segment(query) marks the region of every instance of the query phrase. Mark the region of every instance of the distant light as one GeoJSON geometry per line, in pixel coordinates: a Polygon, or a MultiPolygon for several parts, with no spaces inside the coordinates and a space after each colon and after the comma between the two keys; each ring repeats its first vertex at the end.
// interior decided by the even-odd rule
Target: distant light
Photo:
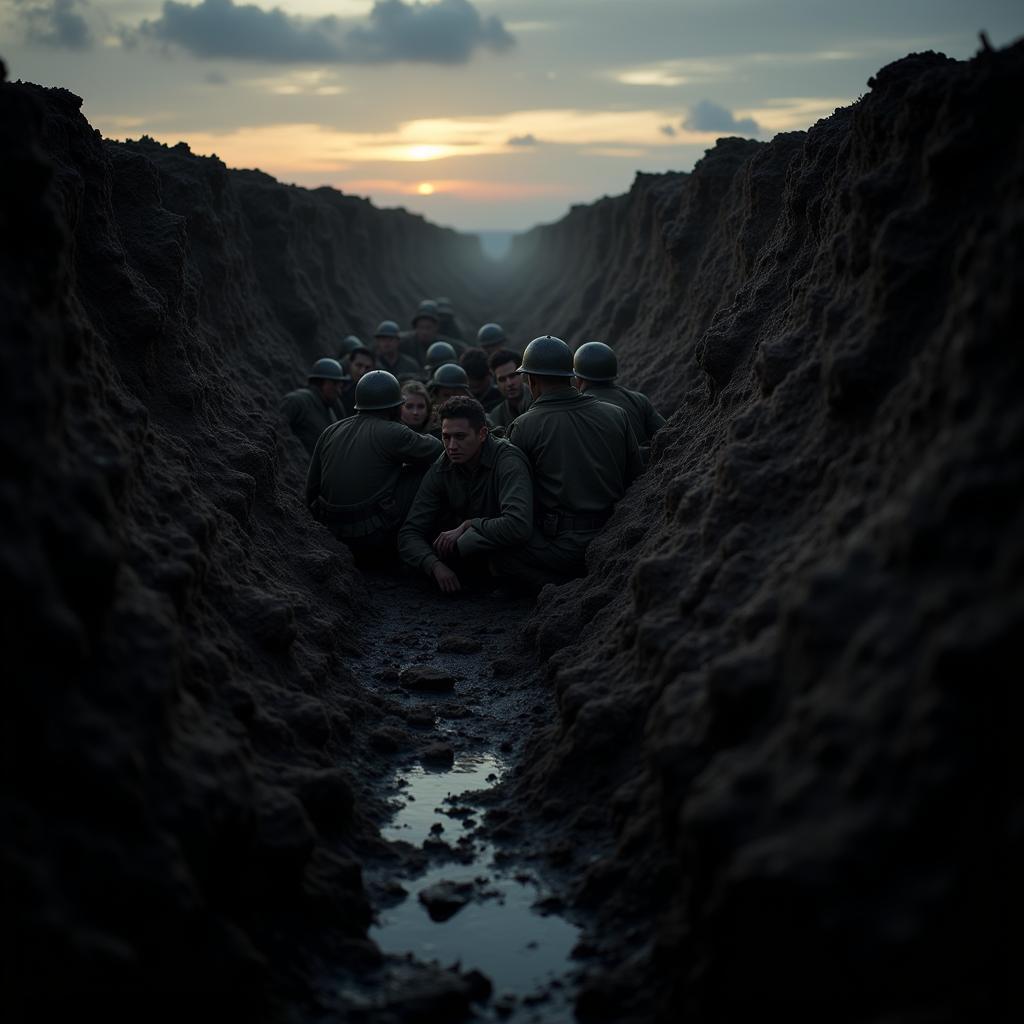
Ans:
{"type": "Polygon", "coordinates": [[[414,161],[425,161],[435,159],[446,154],[446,148],[439,145],[420,144],[408,147],[407,152],[407,159],[414,161]]]}
{"type": "Polygon", "coordinates": [[[427,196],[434,194],[435,188],[433,184],[424,181],[417,186],[417,191],[420,195],[427,196]]]}

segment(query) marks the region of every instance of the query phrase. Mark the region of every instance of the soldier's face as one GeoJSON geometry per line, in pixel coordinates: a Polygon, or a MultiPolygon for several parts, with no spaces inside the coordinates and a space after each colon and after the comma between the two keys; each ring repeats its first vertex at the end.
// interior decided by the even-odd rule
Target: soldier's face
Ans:
{"type": "Polygon", "coordinates": [[[431,341],[436,337],[439,327],[438,323],[430,317],[420,317],[415,322],[414,327],[417,337],[421,342],[426,342],[431,341]]]}
{"type": "Polygon", "coordinates": [[[419,429],[425,422],[427,414],[427,401],[422,395],[415,393],[410,393],[405,396],[405,401],[401,413],[402,422],[415,429],[419,429]]]}
{"type": "Polygon", "coordinates": [[[325,401],[331,403],[337,399],[341,386],[341,382],[330,380],[326,380],[322,382],[321,392],[325,401]]]}
{"type": "Polygon", "coordinates": [[[399,338],[391,336],[380,336],[375,339],[376,349],[379,355],[389,362],[393,362],[398,351],[399,345],[399,338]]]}
{"type": "Polygon", "coordinates": [[[464,464],[471,461],[477,456],[489,430],[485,425],[476,432],[467,419],[461,418],[447,418],[442,421],[442,441],[449,460],[454,464],[464,464]]]}
{"type": "Polygon", "coordinates": [[[354,383],[358,381],[363,375],[373,368],[373,362],[369,355],[361,353],[353,357],[350,361],[350,375],[354,383]]]}
{"type": "Polygon", "coordinates": [[[523,386],[523,380],[521,375],[515,372],[517,368],[515,362],[508,362],[495,368],[494,373],[497,386],[504,398],[516,401],[522,396],[523,386]]]}

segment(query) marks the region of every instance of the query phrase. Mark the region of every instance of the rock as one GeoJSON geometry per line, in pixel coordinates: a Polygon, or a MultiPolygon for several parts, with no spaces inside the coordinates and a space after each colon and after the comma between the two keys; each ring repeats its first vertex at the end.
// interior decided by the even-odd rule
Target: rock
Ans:
{"type": "Polygon", "coordinates": [[[455,685],[455,678],[449,673],[441,669],[427,665],[414,665],[402,670],[400,677],[400,682],[403,687],[414,692],[445,693],[453,692],[455,685]]]}
{"type": "Polygon", "coordinates": [[[451,746],[444,743],[435,743],[423,749],[420,754],[421,761],[424,765],[450,767],[454,762],[455,755],[451,746]]]}
{"type": "Polygon", "coordinates": [[[426,908],[431,919],[438,922],[447,920],[464,907],[471,899],[474,889],[472,883],[463,882],[441,881],[420,891],[417,898],[426,908]]]}

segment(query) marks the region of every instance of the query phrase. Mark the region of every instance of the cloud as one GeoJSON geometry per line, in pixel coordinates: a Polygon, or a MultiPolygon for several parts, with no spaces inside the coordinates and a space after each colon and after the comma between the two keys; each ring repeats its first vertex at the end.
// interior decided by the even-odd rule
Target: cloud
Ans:
{"type": "Polygon", "coordinates": [[[29,3],[19,0],[18,5],[25,11],[26,25],[26,39],[30,42],[50,47],[84,51],[93,47],[94,37],[91,29],[85,18],[74,9],[80,4],[85,7],[87,0],[53,0],[49,3],[29,3]]]}
{"type": "Polygon", "coordinates": [[[723,132],[744,135],[760,135],[760,128],[757,122],[751,118],[738,119],[727,109],[707,100],[701,100],[691,110],[689,116],[681,123],[684,129],[697,132],[723,132]]]}
{"type": "Polygon", "coordinates": [[[203,79],[205,83],[215,85],[224,85],[228,83],[226,76],[220,71],[213,70],[205,74],[203,79]]]}
{"type": "Polygon", "coordinates": [[[661,133],[668,137],[675,137],[677,133],[675,128],[670,124],[662,124],[660,128],[661,133]]]}
{"type": "Polygon", "coordinates": [[[538,140],[534,134],[529,133],[509,137],[506,145],[520,147],[530,147],[538,145],[538,140]]]}
{"type": "Polygon", "coordinates": [[[279,8],[268,10],[249,4],[235,4],[233,0],[204,0],[194,5],[165,0],[160,18],[142,22],[137,35],[159,43],[176,46],[200,58],[234,58],[286,63],[373,63],[408,62],[458,64],[467,62],[479,47],[502,53],[516,42],[497,16],[483,17],[469,0],[411,0],[377,0],[369,14],[367,25],[353,25],[334,16],[309,19],[289,15],[279,8]]]}

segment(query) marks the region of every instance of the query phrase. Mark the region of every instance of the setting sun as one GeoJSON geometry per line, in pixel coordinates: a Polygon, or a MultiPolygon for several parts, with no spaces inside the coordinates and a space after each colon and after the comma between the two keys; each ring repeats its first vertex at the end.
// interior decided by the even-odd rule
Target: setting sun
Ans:
{"type": "Polygon", "coordinates": [[[427,196],[434,194],[435,188],[433,184],[426,182],[418,184],[417,191],[420,195],[427,196]]]}

